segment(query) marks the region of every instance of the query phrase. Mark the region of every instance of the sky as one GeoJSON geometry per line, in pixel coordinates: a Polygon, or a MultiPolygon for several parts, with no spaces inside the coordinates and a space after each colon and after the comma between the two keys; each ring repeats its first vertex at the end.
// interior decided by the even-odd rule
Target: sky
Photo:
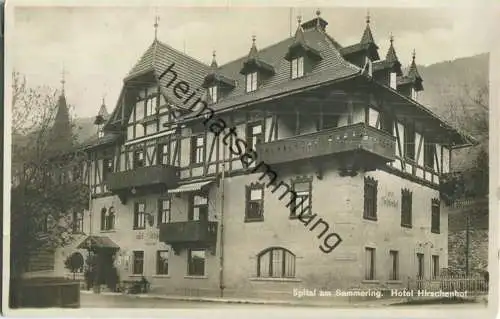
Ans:
{"type": "MultiPolygon", "coordinates": [[[[124,78],[152,42],[155,35],[154,22],[155,16],[159,16],[157,35],[159,40],[210,65],[214,49],[219,65],[248,54],[251,44],[252,35],[256,36],[256,48],[262,48],[277,42],[295,32],[297,25],[297,16],[301,15],[303,22],[315,17],[316,7],[211,7],[97,7],[85,6],[75,7],[16,7],[13,12],[14,22],[7,47],[11,48],[12,67],[25,76],[30,86],[46,85],[60,90],[63,67],[65,76],[65,93],[68,101],[73,107],[73,115],[79,117],[95,116],[104,98],[109,113],[115,107],[124,78]]],[[[321,17],[329,23],[326,30],[341,45],[346,46],[359,42],[366,24],[366,16],[369,9],[371,28],[381,56],[385,57],[389,43],[390,33],[394,35],[394,45],[401,63],[406,67],[411,61],[412,50],[416,49],[416,62],[425,65],[491,51],[490,12],[483,6],[464,6],[433,8],[395,7],[320,7],[321,17]]]]}

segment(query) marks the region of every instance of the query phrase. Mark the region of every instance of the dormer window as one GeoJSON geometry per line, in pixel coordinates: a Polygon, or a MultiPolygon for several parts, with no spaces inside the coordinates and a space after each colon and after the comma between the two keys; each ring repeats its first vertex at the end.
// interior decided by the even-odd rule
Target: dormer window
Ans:
{"type": "Polygon", "coordinates": [[[252,92],[256,90],[257,88],[257,72],[251,72],[246,75],[246,92],[252,92]]]}
{"type": "Polygon", "coordinates": [[[208,89],[210,97],[213,103],[216,103],[218,101],[217,90],[217,86],[214,85],[214,86],[209,87],[208,89]]]}
{"type": "Polygon", "coordinates": [[[294,59],[291,61],[291,78],[293,79],[301,77],[304,75],[304,59],[303,57],[299,57],[294,59]]]}
{"type": "Polygon", "coordinates": [[[395,72],[391,72],[390,75],[390,87],[393,89],[397,89],[397,74],[395,72]]]}

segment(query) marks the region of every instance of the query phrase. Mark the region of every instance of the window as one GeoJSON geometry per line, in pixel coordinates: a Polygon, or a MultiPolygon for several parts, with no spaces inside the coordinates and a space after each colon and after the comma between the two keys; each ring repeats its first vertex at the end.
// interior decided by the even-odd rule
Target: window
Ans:
{"type": "Polygon", "coordinates": [[[288,250],[283,248],[269,248],[258,254],[257,263],[257,277],[274,278],[291,278],[295,277],[295,255],[288,250]]]}
{"type": "Polygon", "coordinates": [[[391,72],[390,75],[390,87],[394,89],[397,89],[397,76],[395,72],[391,72]]]}
{"type": "Polygon", "coordinates": [[[424,145],[424,166],[431,169],[434,169],[435,145],[434,147],[434,144],[427,141],[426,141],[424,145]]]}
{"type": "Polygon", "coordinates": [[[209,94],[213,103],[216,103],[218,98],[217,93],[218,93],[217,90],[217,86],[213,86],[209,87],[209,94]]]}
{"type": "Polygon", "coordinates": [[[380,120],[379,127],[380,125],[379,129],[392,135],[394,130],[394,124],[393,120],[389,114],[386,113],[388,112],[381,112],[379,122],[380,120]]]}
{"type": "Polygon", "coordinates": [[[372,108],[368,108],[368,124],[373,127],[378,128],[380,124],[379,121],[379,111],[376,110],[372,108]]]}
{"type": "Polygon", "coordinates": [[[157,164],[160,165],[168,165],[169,163],[169,144],[159,144],[157,150],[157,164]]]}
{"type": "Polygon", "coordinates": [[[160,224],[169,223],[171,220],[171,200],[169,199],[160,199],[158,203],[158,219],[157,217],[158,223],[158,227],[160,224]]]}
{"type": "Polygon", "coordinates": [[[157,106],[158,96],[156,95],[152,96],[150,96],[146,101],[146,116],[150,116],[156,114],[157,112],[158,104],[157,106]]]}
{"type": "Polygon", "coordinates": [[[100,127],[98,130],[98,137],[99,139],[104,137],[104,132],[100,127]]]}
{"type": "Polygon", "coordinates": [[[431,232],[434,233],[439,234],[440,232],[440,203],[438,199],[432,199],[431,218],[431,232]]]}
{"type": "Polygon", "coordinates": [[[144,167],[145,165],[144,154],[144,150],[142,149],[138,150],[135,150],[133,154],[133,167],[136,168],[144,167]]]}
{"type": "Polygon", "coordinates": [[[191,202],[190,204],[191,208],[189,212],[188,219],[189,220],[208,220],[208,198],[205,196],[195,195],[191,195],[191,199],[190,197],[191,202]]]}
{"type": "Polygon", "coordinates": [[[191,162],[194,164],[199,164],[204,162],[204,148],[205,150],[204,143],[204,137],[202,136],[196,136],[192,138],[192,147],[191,162]]]}
{"type": "Polygon", "coordinates": [[[375,248],[367,248],[369,247],[365,248],[365,280],[375,280],[375,248]]]}
{"type": "Polygon", "coordinates": [[[297,58],[292,60],[291,63],[291,75],[292,79],[298,78],[303,76],[304,74],[304,59],[303,57],[299,57],[297,58]]]}
{"type": "Polygon", "coordinates": [[[133,267],[132,271],[134,275],[136,275],[143,274],[144,258],[144,251],[133,251],[133,267]]]}
{"type": "Polygon", "coordinates": [[[391,268],[390,277],[389,275],[390,280],[399,280],[399,258],[398,251],[391,250],[390,252],[391,264],[391,268]]]}
{"type": "Polygon", "coordinates": [[[144,229],[145,227],[145,203],[136,202],[135,204],[134,211],[134,229],[144,229]]]}
{"type": "Polygon", "coordinates": [[[415,160],[415,133],[413,125],[409,124],[408,123],[405,127],[404,138],[404,142],[405,146],[404,149],[405,157],[406,159],[415,160]]]}
{"type": "Polygon", "coordinates": [[[312,183],[312,181],[308,181],[300,182],[293,182],[292,185],[294,191],[296,195],[295,200],[291,204],[291,217],[295,217],[301,215],[299,214],[306,215],[311,214],[312,183]]]}
{"type": "Polygon", "coordinates": [[[77,211],[73,212],[73,232],[76,233],[83,233],[83,212],[75,212],[77,211]]]}
{"type": "Polygon", "coordinates": [[[246,187],[246,208],[245,221],[263,221],[263,203],[264,189],[264,185],[258,184],[254,184],[246,187]]]}
{"type": "Polygon", "coordinates": [[[415,254],[417,255],[417,276],[420,280],[421,279],[424,277],[424,254],[420,253],[415,254]]]}
{"type": "Polygon", "coordinates": [[[402,198],[401,203],[401,226],[411,228],[412,226],[412,192],[411,192],[407,189],[402,189],[401,193],[402,198]]]}
{"type": "Polygon", "coordinates": [[[106,158],[104,159],[103,160],[103,174],[102,172],[103,181],[106,181],[110,173],[113,173],[113,158],[106,158]]]}
{"type": "Polygon", "coordinates": [[[204,276],[205,274],[205,250],[199,249],[189,249],[188,252],[188,275],[193,276],[204,276]]]}
{"type": "Polygon", "coordinates": [[[439,256],[437,255],[432,255],[432,279],[437,279],[439,276],[439,256]]]}
{"type": "Polygon", "coordinates": [[[251,92],[256,90],[257,88],[257,72],[253,72],[246,75],[246,92],[251,92]]]}
{"type": "Polygon", "coordinates": [[[377,192],[378,182],[373,179],[374,178],[369,177],[365,177],[364,182],[364,218],[366,219],[377,220],[377,192]]]}
{"type": "Polygon", "coordinates": [[[168,263],[169,251],[167,250],[159,250],[161,251],[157,251],[156,274],[159,275],[168,275],[168,263]]]}
{"type": "Polygon", "coordinates": [[[264,133],[263,132],[261,123],[253,123],[248,125],[247,130],[247,145],[251,146],[251,149],[255,150],[256,144],[262,142],[263,142],[264,133]]]}
{"type": "Polygon", "coordinates": [[[112,230],[114,229],[115,219],[115,214],[114,207],[112,206],[108,209],[107,210],[104,206],[101,211],[101,230],[107,231],[108,230],[112,230]]]}

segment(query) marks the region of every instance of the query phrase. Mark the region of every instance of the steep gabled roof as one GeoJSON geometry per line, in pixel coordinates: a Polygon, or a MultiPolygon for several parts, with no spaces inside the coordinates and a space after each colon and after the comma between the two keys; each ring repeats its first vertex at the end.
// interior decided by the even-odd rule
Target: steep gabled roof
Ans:
{"type": "MultiPolygon", "coordinates": [[[[175,49],[170,46],[155,39],[146,51],[124,79],[125,84],[133,79],[150,73],[159,83],[166,100],[170,100],[174,94],[173,90],[174,84],[169,85],[172,80],[173,75],[166,75],[159,79],[162,74],[173,64],[173,70],[177,75],[176,82],[181,80],[187,82],[192,90],[202,87],[204,77],[211,71],[209,66],[175,49]]],[[[106,126],[115,122],[121,121],[122,109],[123,105],[121,100],[125,93],[125,87],[123,87],[115,108],[106,126]]],[[[125,116],[126,121],[130,114],[131,109],[126,109],[123,113],[125,116]]]]}
{"type": "Polygon", "coordinates": [[[295,37],[291,37],[260,50],[258,53],[260,58],[264,60],[272,66],[275,71],[275,75],[265,80],[257,90],[250,93],[246,93],[245,88],[245,77],[240,72],[242,66],[247,57],[243,57],[220,66],[218,70],[220,74],[237,81],[238,85],[226,96],[221,98],[220,101],[213,106],[215,110],[225,109],[243,103],[247,103],[263,97],[263,96],[295,89],[324,81],[339,79],[359,73],[360,69],[352,64],[343,59],[337,48],[338,43],[332,41],[330,37],[323,31],[317,28],[311,28],[303,32],[304,39],[310,47],[321,54],[322,59],[312,67],[311,71],[303,77],[292,80],[290,78],[290,62],[284,58],[284,54],[295,41],[295,37]]]}

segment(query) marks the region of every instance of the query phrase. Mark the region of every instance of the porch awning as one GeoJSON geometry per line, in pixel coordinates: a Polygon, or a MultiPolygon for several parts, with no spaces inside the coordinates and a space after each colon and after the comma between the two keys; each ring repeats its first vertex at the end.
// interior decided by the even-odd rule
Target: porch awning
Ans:
{"type": "Polygon", "coordinates": [[[80,249],[98,248],[119,249],[120,247],[108,237],[104,236],[89,236],[79,244],[77,248],[80,249]]]}
{"type": "Polygon", "coordinates": [[[168,190],[168,194],[172,194],[190,192],[198,191],[203,190],[203,188],[207,186],[212,183],[213,183],[213,179],[209,181],[197,182],[196,183],[186,184],[174,189],[168,190]]]}

